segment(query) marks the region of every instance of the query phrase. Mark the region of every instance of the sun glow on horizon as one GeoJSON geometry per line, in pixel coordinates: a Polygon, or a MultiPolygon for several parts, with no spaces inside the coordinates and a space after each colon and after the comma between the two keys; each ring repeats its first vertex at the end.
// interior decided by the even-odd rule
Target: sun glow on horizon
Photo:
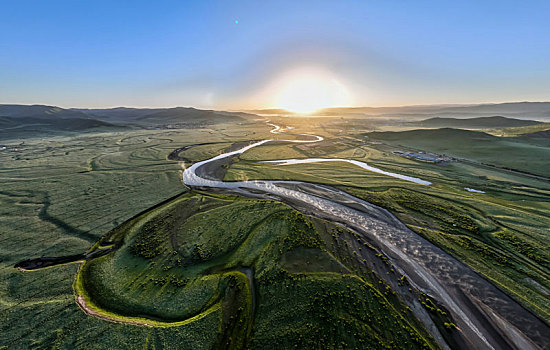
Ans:
{"type": "Polygon", "coordinates": [[[275,83],[272,87],[270,95],[274,96],[272,104],[278,108],[282,108],[294,112],[306,114],[324,108],[351,105],[351,96],[346,87],[334,76],[329,72],[322,69],[305,67],[307,68],[297,68],[283,74],[275,83]]]}

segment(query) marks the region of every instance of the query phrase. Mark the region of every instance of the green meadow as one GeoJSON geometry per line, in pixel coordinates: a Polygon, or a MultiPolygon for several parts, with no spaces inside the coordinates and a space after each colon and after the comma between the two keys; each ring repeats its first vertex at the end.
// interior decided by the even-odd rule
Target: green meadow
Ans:
{"type": "MultiPolygon", "coordinates": [[[[236,348],[437,348],[432,338],[393,289],[409,289],[380,252],[373,251],[369,263],[379,267],[370,270],[357,257],[357,252],[373,249],[352,232],[328,222],[303,215],[279,202],[202,192],[186,188],[180,181],[182,168],[214,156],[248,140],[283,139],[292,136],[271,134],[263,122],[237,125],[221,124],[207,128],[168,130],[128,130],[6,142],[0,153],[0,231],[0,322],[2,329],[1,349],[21,348],[92,349],[113,348],[146,349],[174,348],[207,349],[219,347],[236,348]],[[61,256],[90,252],[114,244],[121,245],[116,251],[92,260],[21,273],[12,267],[19,261],[44,256],[61,256]],[[198,144],[179,153],[187,162],[168,160],[167,156],[176,149],[198,144]],[[77,297],[94,316],[87,315],[76,302],[77,297]]],[[[486,165],[482,159],[434,164],[399,157],[394,150],[439,151],[422,144],[364,138],[372,126],[355,121],[326,118],[295,120],[281,118],[278,123],[296,126],[292,131],[322,134],[326,140],[313,144],[269,143],[240,155],[226,170],[225,180],[269,179],[298,180],[332,185],[387,209],[415,231],[480,272],[542,318],[549,320],[550,262],[547,232],[550,188],[546,180],[501,168],[498,163],[486,165]],[[346,163],[325,163],[277,165],[257,161],[309,157],[345,158],[363,161],[378,168],[431,181],[428,187],[368,171],[346,163]],[[484,193],[466,192],[465,186],[484,193]]],[[[432,317],[445,338],[453,343],[451,321],[435,311],[432,317]]]]}
{"type": "Polygon", "coordinates": [[[215,196],[193,191],[147,212],[112,230],[99,241],[96,247],[123,240],[123,246],[112,254],[86,262],[79,271],[76,284],[76,293],[83,296],[88,306],[100,315],[124,322],[141,322],[161,327],[185,327],[192,322],[214,322],[210,330],[201,329],[217,348],[264,348],[269,346],[315,348],[357,347],[374,349],[405,344],[409,348],[429,348],[434,346],[425,331],[398,300],[384,296],[385,287],[370,275],[362,273],[349,264],[335,257],[326,243],[339,228],[329,223],[307,217],[282,204],[268,200],[256,200],[230,196],[215,196]]]}
{"type": "MultiPolygon", "coordinates": [[[[511,167],[518,162],[521,153],[525,162],[533,161],[542,175],[550,155],[550,149],[542,146],[522,145],[512,153],[507,152],[511,142],[497,140],[489,149],[471,150],[469,155],[476,155],[476,162],[456,161],[436,164],[403,158],[393,152],[399,150],[419,150],[437,152],[443,148],[430,148],[436,141],[414,137],[412,142],[408,138],[398,139],[396,135],[409,133],[378,133],[391,135],[374,143],[372,133],[367,139],[353,128],[343,135],[341,131],[335,132],[319,144],[273,144],[265,146],[265,155],[260,147],[244,154],[230,168],[225,179],[229,181],[249,179],[274,179],[299,180],[336,186],[351,194],[388,209],[409,227],[486,276],[531,310],[546,320],[550,320],[548,295],[550,295],[550,243],[547,233],[550,222],[547,214],[550,207],[550,186],[546,180],[495,166],[502,163],[511,167]],[[257,162],[263,160],[310,157],[341,158],[360,160],[383,170],[420,178],[432,182],[430,186],[420,185],[388,176],[367,171],[351,164],[334,162],[284,165],[257,162]],[[489,153],[495,160],[492,167],[482,164],[489,153]],[[535,147],[537,151],[522,153],[523,147],[535,147]],[[486,193],[468,192],[465,188],[472,188],[486,193]],[[507,157],[496,157],[504,153],[507,157]]],[[[444,149],[451,148],[447,142],[444,149]]]]}
{"type": "MultiPolygon", "coordinates": [[[[210,129],[144,130],[84,134],[67,137],[31,138],[20,140],[4,141],[5,149],[0,150],[0,230],[1,234],[0,255],[0,322],[2,329],[0,348],[17,349],[46,348],[142,348],[146,343],[151,349],[175,341],[190,348],[208,348],[208,343],[201,338],[192,339],[184,332],[126,325],[103,321],[86,315],[76,304],[73,286],[77,269],[77,263],[22,273],[12,267],[18,262],[30,258],[79,254],[87,251],[106,233],[141,212],[186,190],[180,179],[181,163],[167,160],[166,156],[176,148],[209,140],[221,144],[218,148],[199,146],[189,150],[188,159],[195,161],[208,158],[222,151],[228,143],[258,137],[266,137],[268,133],[264,125],[242,125],[236,126],[221,124],[210,129]]],[[[195,323],[187,327],[200,327],[195,323]]]]}

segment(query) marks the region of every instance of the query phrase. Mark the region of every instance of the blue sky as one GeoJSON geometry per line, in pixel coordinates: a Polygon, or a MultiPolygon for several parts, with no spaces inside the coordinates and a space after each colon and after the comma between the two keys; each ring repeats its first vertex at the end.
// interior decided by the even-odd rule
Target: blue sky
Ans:
{"type": "Polygon", "coordinates": [[[530,100],[535,101],[550,100],[550,1],[542,1],[347,1],[80,1],[0,0],[0,103],[35,103],[75,107],[146,106],[194,106],[204,108],[248,108],[275,107],[268,86],[287,70],[313,66],[328,72],[346,87],[353,96],[353,104],[374,106],[443,103],[471,103],[530,100]]]}

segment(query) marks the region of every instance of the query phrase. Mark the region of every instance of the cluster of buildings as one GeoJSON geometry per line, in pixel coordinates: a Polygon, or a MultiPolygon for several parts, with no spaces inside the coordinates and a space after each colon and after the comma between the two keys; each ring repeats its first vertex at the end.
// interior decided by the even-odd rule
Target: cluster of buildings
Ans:
{"type": "Polygon", "coordinates": [[[426,162],[435,163],[445,162],[449,162],[454,160],[453,158],[448,156],[435,154],[434,153],[416,152],[394,151],[393,153],[397,155],[401,156],[405,158],[417,160],[426,162]]]}

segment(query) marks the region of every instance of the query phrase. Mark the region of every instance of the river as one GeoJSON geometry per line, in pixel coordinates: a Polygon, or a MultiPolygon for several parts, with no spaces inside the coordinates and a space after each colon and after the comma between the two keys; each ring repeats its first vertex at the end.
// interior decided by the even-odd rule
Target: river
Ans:
{"type": "MultiPolygon", "coordinates": [[[[389,257],[397,268],[406,275],[413,286],[439,301],[449,310],[469,348],[478,349],[550,349],[550,327],[544,322],[507,295],[478,273],[409,229],[386,210],[336,189],[330,187],[297,181],[258,180],[229,182],[215,179],[208,175],[213,166],[261,145],[274,142],[314,143],[324,140],[321,136],[305,134],[291,134],[306,139],[290,140],[266,139],[194,164],[183,171],[182,179],[184,184],[191,187],[223,189],[249,196],[263,196],[281,200],[308,214],[343,224],[370,239],[389,257]]],[[[399,174],[386,172],[354,160],[314,158],[310,159],[272,161],[284,164],[307,163],[325,161],[344,161],[371,171],[424,185],[431,185],[428,181],[399,174]]],[[[287,130],[269,123],[274,129],[270,131],[276,135],[287,130]]]]}

